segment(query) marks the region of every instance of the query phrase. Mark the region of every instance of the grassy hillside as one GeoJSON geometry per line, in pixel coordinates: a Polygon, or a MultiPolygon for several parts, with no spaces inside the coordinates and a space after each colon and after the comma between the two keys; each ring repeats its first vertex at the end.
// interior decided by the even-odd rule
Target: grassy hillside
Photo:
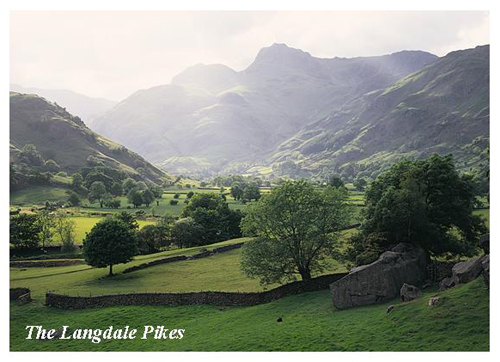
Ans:
{"type": "MultiPolygon", "coordinates": [[[[64,267],[38,268],[11,268],[10,273],[11,287],[30,287],[33,296],[39,299],[49,290],[64,294],[77,295],[93,295],[115,293],[146,292],[187,292],[207,290],[214,291],[263,291],[257,279],[250,279],[244,275],[239,266],[241,249],[235,250],[196,260],[189,260],[160,265],[125,274],[118,274],[111,278],[107,278],[107,269],[95,269],[85,265],[79,265],[64,267]]],[[[131,266],[171,256],[196,254],[200,249],[205,248],[211,249],[219,246],[232,244],[248,239],[242,238],[201,247],[182,249],[177,249],[160,253],[135,257],[133,261],[115,266],[114,271],[118,273],[131,266]]],[[[325,273],[342,272],[345,268],[333,260],[325,273]]],[[[278,285],[271,285],[268,289],[278,285]]]]}
{"type": "MultiPolygon", "coordinates": [[[[65,267],[31,268],[22,269],[18,268],[10,268],[10,275],[11,287],[28,286],[32,291],[33,297],[42,298],[47,290],[55,290],[61,293],[105,294],[112,292],[153,291],[190,291],[209,290],[261,290],[257,281],[246,278],[239,269],[239,250],[233,251],[194,261],[183,261],[156,266],[127,274],[117,275],[112,278],[107,278],[107,269],[95,269],[85,265],[80,265],[65,267]]],[[[182,255],[190,256],[197,253],[202,249],[228,245],[248,240],[244,238],[240,238],[217,243],[207,246],[171,250],[149,255],[137,256],[131,262],[114,266],[114,272],[120,273],[126,268],[146,262],[173,256],[182,255]]]]}
{"type": "Polygon", "coordinates": [[[489,351],[489,294],[483,284],[482,277],[472,282],[441,293],[441,303],[434,307],[427,307],[428,298],[439,293],[432,289],[426,289],[422,298],[402,304],[397,300],[387,303],[341,311],[334,310],[328,290],[291,296],[271,303],[252,307],[232,308],[221,308],[208,306],[164,307],[116,307],[77,311],[59,310],[46,307],[39,301],[23,306],[11,305],[11,335],[10,350],[39,351],[83,350],[96,351],[169,351],[392,351],[489,351]],[[146,340],[107,340],[96,345],[88,340],[52,341],[26,340],[25,325],[42,325],[47,328],[59,328],[63,325],[68,325],[72,328],[106,328],[111,325],[122,329],[125,324],[142,331],[144,325],[163,325],[169,329],[179,328],[187,330],[182,340],[157,340],[150,338],[146,340]],[[393,303],[397,307],[392,313],[386,315],[386,307],[393,303]],[[282,324],[275,321],[280,315],[283,319],[282,324]]]}
{"type": "Polygon", "coordinates": [[[63,108],[36,95],[30,94],[22,94],[10,92],[10,124],[11,162],[18,164],[22,161],[19,157],[22,148],[27,144],[34,144],[44,160],[53,160],[60,166],[60,170],[71,173],[76,171],[87,164],[89,156],[93,156],[97,160],[110,167],[158,183],[172,179],[171,176],[153,166],[141,157],[118,144],[91,131],[79,118],[72,115],[63,108]]]}
{"type": "Polygon", "coordinates": [[[286,174],[298,173],[297,169],[314,173],[327,167],[347,177],[374,177],[400,158],[424,158],[433,153],[453,153],[458,162],[457,166],[465,171],[470,167],[479,167],[481,162],[488,162],[489,132],[489,46],[481,46],[476,48],[453,52],[386,88],[370,92],[346,104],[339,110],[335,110],[327,117],[309,125],[278,148],[271,158],[275,168],[286,174]]]}

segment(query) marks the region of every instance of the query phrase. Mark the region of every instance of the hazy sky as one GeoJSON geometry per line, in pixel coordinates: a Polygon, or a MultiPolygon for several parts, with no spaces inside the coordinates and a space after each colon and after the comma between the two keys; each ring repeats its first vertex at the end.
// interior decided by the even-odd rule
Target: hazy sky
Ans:
{"type": "Polygon", "coordinates": [[[308,52],[317,57],[347,57],[385,54],[406,49],[425,50],[441,56],[450,51],[489,43],[489,14],[485,12],[12,12],[11,17],[11,83],[42,88],[69,89],[91,96],[120,100],[139,89],[169,83],[171,78],[189,66],[199,63],[223,63],[238,71],[246,68],[253,60],[260,48],[279,42],[308,52]]]}

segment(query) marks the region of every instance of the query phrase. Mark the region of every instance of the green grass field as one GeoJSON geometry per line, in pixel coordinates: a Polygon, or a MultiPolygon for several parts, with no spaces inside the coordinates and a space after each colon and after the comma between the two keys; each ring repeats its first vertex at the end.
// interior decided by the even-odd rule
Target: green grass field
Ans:
{"type": "Polygon", "coordinates": [[[440,305],[433,307],[427,307],[428,298],[439,293],[434,289],[425,289],[422,298],[403,304],[398,300],[376,305],[340,311],[334,309],[328,290],[291,296],[271,303],[251,307],[221,308],[209,306],[157,307],[113,307],[98,309],[70,311],[46,307],[38,300],[22,307],[11,302],[10,323],[10,348],[14,351],[237,351],[489,351],[489,294],[483,284],[482,277],[470,283],[441,293],[440,305]],[[54,340],[48,341],[26,340],[25,325],[41,325],[47,328],[60,328],[63,324],[73,328],[106,328],[111,325],[118,329],[128,325],[142,332],[144,325],[162,325],[170,329],[186,329],[182,340],[156,340],[152,338],[128,340],[103,340],[99,345],[87,340],[54,340]],[[386,309],[391,303],[397,307],[388,315],[386,309]],[[278,324],[276,318],[282,316],[283,322],[278,324]]]}
{"type": "Polygon", "coordinates": [[[202,259],[190,261],[182,261],[169,264],[160,265],[127,274],[119,274],[125,269],[132,266],[162,258],[179,255],[192,255],[197,253],[202,249],[234,244],[249,239],[239,238],[206,246],[172,250],[159,253],[135,257],[133,261],[115,266],[113,271],[118,274],[110,278],[106,277],[109,270],[92,268],[86,265],[79,265],[63,267],[54,267],[10,268],[11,287],[28,286],[32,292],[32,296],[38,299],[43,298],[46,291],[50,290],[66,294],[77,295],[102,294],[139,291],[161,291],[165,292],[209,290],[242,291],[255,291],[262,290],[257,280],[249,279],[239,270],[239,249],[202,259]]]}
{"type": "MultiPolygon", "coordinates": [[[[88,232],[92,229],[93,226],[103,219],[103,217],[87,216],[76,216],[68,218],[75,222],[75,244],[80,245],[83,243],[83,240],[88,232]]],[[[138,220],[139,227],[141,228],[146,225],[154,224],[154,221],[144,220],[138,220]]],[[[54,241],[54,245],[58,245],[62,243],[56,237],[54,241]]]]}
{"type": "Polygon", "coordinates": [[[40,205],[45,204],[46,201],[52,202],[57,201],[64,200],[68,199],[67,190],[63,188],[44,186],[38,186],[10,193],[10,203],[13,205],[40,205]]]}
{"type": "MultiPolygon", "coordinates": [[[[189,260],[160,265],[125,274],[120,274],[125,268],[165,257],[179,255],[190,255],[198,253],[201,248],[211,248],[240,242],[248,239],[242,238],[215,244],[209,246],[184,249],[178,249],[155,254],[135,257],[133,261],[115,266],[114,271],[117,275],[111,278],[107,277],[108,270],[92,268],[86,265],[78,265],[62,267],[33,268],[10,268],[10,275],[11,287],[29,287],[33,297],[41,300],[47,291],[54,291],[62,294],[75,295],[101,295],[113,293],[148,292],[182,292],[205,291],[263,291],[257,279],[250,279],[244,275],[239,266],[241,248],[197,260],[189,260]]],[[[332,260],[328,269],[325,274],[344,271],[345,267],[332,260]]],[[[279,285],[267,286],[268,290],[279,285]]]]}

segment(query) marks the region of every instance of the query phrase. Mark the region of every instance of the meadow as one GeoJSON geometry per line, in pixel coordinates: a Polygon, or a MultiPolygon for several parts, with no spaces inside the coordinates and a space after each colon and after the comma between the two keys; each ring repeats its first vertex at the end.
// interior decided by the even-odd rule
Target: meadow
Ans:
{"type": "MultiPolygon", "coordinates": [[[[83,244],[83,240],[88,232],[92,229],[93,226],[103,219],[103,217],[95,216],[71,216],[68,218],[75,223],[75,244],[79,245],[83,244]]],[[[140,229],[145,226],[153,224],[156,222],[152,220],[137,220],[140,229]]],[[[56,236],[53,245],[60,245],[61,243],[56,236]]]]}
{"type": "MultiPolygon", "coordinates": [[[[10,287],[30,287],[33,302],[23,306],[10,302],[11,350],[36,351],[230,351],[406,351],[489,350],[489,294],[480,278],[468,284],[439,293],[435,286],[425,289],[422,298],[405,304],[397,300],[376,305],[341,311],[334,309],[328,290],[301,294],[259,306],[235,308],[208,306],[158,307],[112,307],[96,309],[68,311],[43,306],[46,291],[70,295],[89,296],[139,292],[260,291],[278,286],[277,284],[264,287],[255,279],[248,278],[240,269],[241,248],[200,259],[163,264],[125,274],[120,273],[126,268],[146,262],[178,255],[194,255],[203,250],[245,241],[249,238],[240,238],[205,246],[164,251],[159,253],[134,257],[131,262],[114,266],[115,276],[107,278],[108,270],[93,268],[83,264],[61,267],[10,268],[10,287]],[[74,328],[106,328],[111,325],[119,328],[125,325],[141,330],[146,325],[164,325],[168,328],[181,328],[186,330],[183,340],[106,340],[97,345],[88,340],[52,341],[26,340],[25,325],[42,325],[46,328],[60,328],[63,324],[74,328]],[[427,300],[438,293],[441,297],[439,306],[427,307],[427,300]],[[388,315],[386,310],[391,303],[397,307],[388,315]],[[282,323],[275,322],[278,317],[284,318],[282,323]]],[[[165,191],[159,205],[148,208],[142,207],[148,218],[139,221],[140,227],[156,222],[151,215],[179,215],[185,205],[186,194],[192,190],[185,188],[173,188],[165,191]],[[178,205],[169,205],[175,193],[180,193],[178,205]]],[[[76,225],[77,243],[81,242],[85,234],[102,218],[99,214],[121,211],[135,212],[139,209],[102,209],[96,204],[67,209],[76,225]]],[[[349,199],[353,212],[352,223],[358,222],[360,213],[364,206],[364,193],[350,189],[349,199]]],[[[333,259],[324,274],[346,271],[345,267],[333,259]]],[[[230,207],[243,209],[248,206],[228,197],[230,207]]],[[[478,209],[473,212],[482,215],[489,225],[489,209],[478,209]]],[[[213,189],[192,189],[193,192],[220,192],[213,189]]],[[[356,229],[343,231],[344,239],[355,233],[356,229]]],[[[14,200],[18,201],[31,195],[16,194],[14,200]]],[[[45,191],[37,200],[42,200],[48,195],[45,191]]]]}
{"type": "Polygon", "coordinates": [[[61,310],[45,307],[40,300],[24,306],[10,304],[10,349],[26,351],[396,351],[489,351],[489,294],[484,285],[481,277],[472,282],[443,292],[438,292],[432,288],[425,289],[422,297],[411,302],[403,303],[396,299],[387,303],[340,311],[334,309],[328,290],[291,296],[271,303],[249,307],[224,308],[211,306],[158,307],[113,307],[85,310],[61,310]],[[144,325],[163,326],[170,329],[185,329],[185,337],[179,340],[156,340],[152,338],[128,340],[104,340],[97,345],[89,340],[54,340],[48,341],[26,340],[25,325],[42,325],[46,328],[60,328],[64,325],[74,328],[106,328],[112,325],[122,329],[126,324],[141,331],[144,325]],[[427,307],[428,299],[435,295],[440,295],[440,303],[434,307],[427,307]],[[391,304],[397,307],[388,315],[385,309],[391,304]],[[283,322],[277,323],[277,317],[282,317],[283,322]]]}
{"type": "MultiPolygon", "coordinates": [[[[240,238],[205,246],[172,250],[159,253],[141,256],[136,256],[130,263],[115,265],[114,270],[116,275],[112,277],[107,277],[108,270],[92,268],[86,265],[79,265],[60,267],[46,267],[10,268],[10,281],[11,287],[29,287],[33,298],[42,300],[47,290],[69,295],[99,295],[119,293],[144,292],[184,292],[207,291],[235,291],[248,292],[265,290],[256,279],[251,279],[244,275],[239,266],[241,248],[196,260],[189,260],[159,265],[125,274],[120,273],[125,269],[146,262],[177,255],[193,255],[206,248],[210,249],[221,246],[229,245],[248,240],[248,238],[240,238]]],[[[337,262],[332,260],[324,274],[346,271],[344,267],[337,262]]],[[[278,284],[267,286],[267,289],[278,286],[278,284]]]]}

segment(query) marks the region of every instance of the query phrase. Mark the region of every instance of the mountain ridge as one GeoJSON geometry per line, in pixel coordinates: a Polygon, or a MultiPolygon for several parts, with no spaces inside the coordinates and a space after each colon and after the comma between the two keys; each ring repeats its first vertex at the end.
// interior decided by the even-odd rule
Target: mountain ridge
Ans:
{"type": "Polygon", "coordinates": [[[282,44],[276,44],[261,50],[249,67],[239,72],[220,64],[204,65],[199,64],[189,68],[174,77],[171,84],[150,88],[135,93],[98,118],[92,126],[97,132],[109,136],[146,157],[163,168],[173,172],[186,173],[218,172],[237,160],[259,159],[311,122],[328,114],[349,100],[365,92],[387,86],[403,76],[438,58],[430,53],[409,51],[392,55],[343,59],[339,58],[315,58],[308,53],[282,44]]]}
{"type": "Polygon", "coordinates": [[[71,90],[63,89],[48,89],[33,87],[26,87],[16,84],[10,84],[10,90],[16,92],[26,94],[36,94],[60,105],[68,109],[69,112],[82,118],[87,124],[91,124],[95,117],[110,109],[119,102],[103,98],[91,97],[71,90]]]}
{"type": "Polygon", "coordinates": [[[23,162],[19,157],[24,146],[30,144],[34,145],[44,160],[52,160],[56,163],[59,170],[72,173],[77,171],[81,168],[89,165],[89,159],[125,173],[137,179],[143,179],[158,184],[173,178],[165,172],[152,165],[139,155],[114,142],[91,131],[79,117],[72,115],[62,107],[48,101],[44,98],[36,95],[10,92],[10,158],[12,163],[19,165],[23,162]]]}

